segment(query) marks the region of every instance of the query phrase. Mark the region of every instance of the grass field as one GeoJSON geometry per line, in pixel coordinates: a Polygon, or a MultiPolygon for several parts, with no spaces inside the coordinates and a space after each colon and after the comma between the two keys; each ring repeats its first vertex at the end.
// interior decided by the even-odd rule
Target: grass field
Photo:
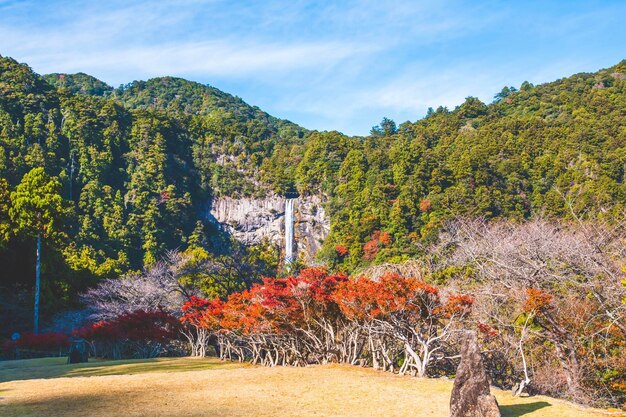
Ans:
{"type": "MultiPolygon", "coordinates": [[[[266,368],[223,362],[213,359],[173,358],[136,361],[111,361],[67,366],[64,357],[32,360],[0,362],[0,416],[74,417],[195,416],[429,416],[444,417],[448,415],[448,403],[452,382],[444,379],[421,379],[399,376],[356,367],[332,365],[303,368],[266,368]]],[[[495,391],[504,417],[589,417],[607,415],[547,397],[513,398],[507,392],[495,391]]]]}

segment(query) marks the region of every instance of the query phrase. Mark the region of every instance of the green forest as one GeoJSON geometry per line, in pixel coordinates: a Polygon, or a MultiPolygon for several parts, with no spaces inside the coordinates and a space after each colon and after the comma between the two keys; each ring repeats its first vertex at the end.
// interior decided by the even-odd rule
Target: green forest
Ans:
{"type": "Polygon", "coordinates": [[[455,109],[431,108],[423,119],[399,124],[385,118],[364,137],[351,137],[335,131],[312,131],[271,115],[213,87],[173,77],[137,81],[114,88],[84,73],[39,75],[11,58],[0,57],[0,322],[9,324],[0,331],[7,332],[21,322],[26,330],[31,321],[37,242],[41,241],[42,318],[79,305],[78,295],[101,281],[152,266],[171,250],[201,250],[219,260],[232,254],[254,266],[246,273],[255,278],[279,267],[271,247],[243,248],[206,218],[211,199],[221,196],[242,197],[292,193],[323,196],[332,229],[317,258],[334,270],[349,273],[370,265],[402,262],[422,255],[426,246],[435,243],[446,220],[462,217],[503,218],[517,221],[534,217],[591,219],[607,222],[623,219],[626,199],[626,61],[594,73],[583,73],[538,86],[525,82],[520,87],[504,87],[489,104],[470,96],[455,109]]]}

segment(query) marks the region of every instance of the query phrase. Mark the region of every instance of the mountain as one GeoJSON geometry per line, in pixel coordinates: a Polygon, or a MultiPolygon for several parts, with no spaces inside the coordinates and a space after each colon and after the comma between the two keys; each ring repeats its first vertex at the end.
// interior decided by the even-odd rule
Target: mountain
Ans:
{"type": "MultiPolygon", "coordinates": [[[[42,272],[48,308],[55,309],[76,301],[75,295],[100,278],[117,275],[156,262],[168,249],[185,248],[192,241],[202,243],[214,251],[227,250],[228,242],[218,228],[208,220],[207,213],[211,200],[221,195],[234,197],[263,196],[271,192],[272,186],[260,179],[261,164],[278,149],[303,142],[307,131],[292,123],[272,117],[234,97],[213,88],[177,79],[166,78],[134,83],[119,89],[110,89],[96,79],[82,74],[39,77],[28,66],[0,56],[0,194],[0,230],[16,231],[9,219],[9,196],[33,167],[44,167],[47,175],[57,178],[67,207],[59,226],[58,240],[44,240],[42,272]],[[143,104],[153,99],[165,103],[163,108],[143,104]],[[184,103],[189,112],[175,109],[175,103],[184,103]],[[183,93],[190,96],[176,102],[183,93]],[[196,111],[195,100],[201,98],[196,111]]],[[[0,302],[7,306],[23,296],[21,305],[27,302],[32,284],[34,241],[27,233],[3,233],[0,242],[1,287],[0,302]]]]}
{"type": "MultiPolygon", "coordinates": [[[[536,87],[526,82],[518,88],[505,87],[489,105],[471,97],[455,109],[440,108],[430,111],[425,118],[398,126],[386,118],[366,137],[350,137],[337,132],[315,132],[272,116],[216,88],[173,77],[156,78],[113,88],[86,74],[52,74],[42,77],[13,59],[0,57],[0,179],[5,201],[31,169],[43,166],[47,174],[58,179],[67,210],[60,224],[63,238],[44,242],[43,265],[45,300],[59,300],[51,309],[74,302],[76,293],[102,278],[137,270],[160,259],[168,250],[200,245],[214,252],[229,250],[225,230],[251,245],[270,239],[280,249],[285,197],[295,197],[296,241],[302,260],[325,263],[332,268],[349,272],[371,264],[402,261],[420,255],[424,246],[436,240],[441,223],[458,216],[523,219],[538,215],[564,218],[574,215],[612,220],[623,216],[626,199],[626,61],[595,73],[578,74],[536,87]]],[[[25,234],[7,234],[0,244],[3,300],[26,299],[32,285],[34,240],[25,234]]],[[[0,230],[13,230],[9,216],[10,204],[0,205],[0,230]]]]}
{"type": "Polygon", "coordinates": [[[44,75],[43,78],[49,84],[59,89],[67,89],[74,94],[83,94],[97,96],[101,97],[110,94],[113,90],[113,88],[102,81],[92,76],[82,73],[71,74],[54,73],[44,75]]]}
{"type": "Polygon", "coordinates": [[[99,79],[83,73],[69,74],[52,73],[41,76],[45,81],[54,87],[61,90],[65,89],[74,94],[82,94],[109,98],[118,102],[128,109],[137,110],[156,110],[175,115],[200,115],[205,116],[222,114],[226,113],[239,121],[256,120],[275,131],[281,131],[283,137],[296,136],[302,138],[307,131],[303,128],[286,120],[279,119],[264,112],[256,106],[249,105],[240,98],[231,95],[211,86],[175,77],[163,77],[153,78],[146,81],[136,81],[114,88],[99,79]]]}

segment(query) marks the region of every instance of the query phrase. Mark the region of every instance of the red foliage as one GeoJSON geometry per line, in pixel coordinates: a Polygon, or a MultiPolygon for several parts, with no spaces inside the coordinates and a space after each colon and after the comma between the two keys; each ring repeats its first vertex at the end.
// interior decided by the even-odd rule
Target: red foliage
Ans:
{"type": "Polygon", "coordinates": [[[69,338],[68,334],[53,332],[43,333],[39,334],[27,333],[23,334],[19,340],[6,342],[3,347],[3,350],[7,352],[14,350],[15,348],[42,351],[56,351],[60,349],[67,348],[69,345],[69,338]]]}
{"type": "Polygon", "coordinates": [[[266,332],[281,333],[290,331],[301,324],[306,316],[326,314],[333,310],[340,311],[334,302],[333,294],[339,285],[348,279],[343,275],[328,275],[325,268],[308,268],[302,270],[298,276],[292,276],[285,279],[264,278],[262,284],[255,284],[247,291],[231,294],[225,303],[217,299],[210,302],[195,297],[185,304],[181,321],[211,330],[232,332],[243,335],[266,332]]]}
{"type": "Polygon", "coordinates": [[[191,296],[189,300],[183,304],[182,309],[183,314],[180,320],[183,324],[187,323],[196,326],[200,326],[204,316],[207,309],[211,303],[210,301],[196,296],[191,296]]]}
{"type": "Polygon", "coordinates": [[[353,280],[342,274],[330,275],[325,268],[308,268],[302,270],[298,276],[291,276],[284,279],[264,278],[262,284],[256,284],[246,291],[231,294],[225,303],[219,300],[208,301],[195,297],[189,300],[183,308],[182,324],[189,324],[213,331],[242,336],[252,336],[262,334],[296,334],[302,329],[309,329],[322,323],[337,323],[344,319],[367,322],[377,319],[386,319],[394,314],[400,317],[414,317],[410,320],[442,320],[469,315],[474,299],[466,295],[453,295],[442,301],[438,288],[417,279],[404,278],[396,274],[385,274],[377,281],[364,278],[353,280]]]}
{"type": "Polygon", "coordinates": [[[490,339],[495,337],[499,334],[496,328],[490,325],[482,323],[478,323],[477,325],[478,329],[482,335],[488,339],[490,339]]]}
{"type": "Polygon", "coordinates": [[[340,283],[348,280],[348,277],[342,274],[334,275],[328,275],[325,268],[318,267],[316,268],[309,268],[301,270],[298,277],[289,277],[290,293],[301,301],[310,302],[315,302],[318,306],[323,308],[328,303],[332,301],[332,294],[340,283]]]}
{"type": "Polygon", "coordinates": [[[237,333],[248,334],[255,330],[262,308],[261,304],[257,302],[253,302],[253,298],[254,292],[258,291],[258,285],[255,285],[250,291],[246,291],[231,294],[224,305],[220,322],[220,327],[225,330],[233,331],[237,333]]]}
{"type": "Polygon", "coordinates": [[[342,312],[348,319],[359,320],[370,320],[401,312],[412,312],[421,317],[438,318],[446,318],[464,316],[469,314],[474,300],[471,296],[463,295],[450,296],[445,304],[441,301],[438,288],[419,280],[410,278],[404,278],[396,274],[384,274],[377,283],[364,277],[353,281],[347,281],[341,284],[333,295],[342,312]]]}
{"type": "Polygon", "coordinates": [[[366,321],[401,312],[412,312],[418,317],[446,318],[469,315],[474,299],[466,295],[452,295],[443,303],[437,287],[416,279],[404,278],[396,274],[385,274],[377,282],[366,278],[350,280],[344,275],[329,275],[325,268],[308,268],[302,270],[299,275],[282,279],[264,278],[263,283],[254,285],[250,290],[231,294],[225,303],[218,300],[209,301],[198,298],[191,299],[183,308],[182,322],[217,331],[226,331],[244,335],[263,332],[282,333],[306,326],[307,321],[316,317],[321,320],[332,320],[342,315],[351,320],[366,321]]]}
{"type": "Polygon", "coordinates": [[[367,278],[361,278],[354,280],[347,280],[339,285],[333,295],[333,299],[338,305],[342,312],[348,319],[361,321],[373,318],[377,314],[376,309],[375,295],[377,288],[377,283],[367,278]]]}
{"type": "Polygon", "coordinates": [[[159,341],[166,341],[174,338],[178,335],[179,324],[178,320],[170,314],[163,312],[153,312],[138,311],[126,314],[119,317],[115,320],[114,324],[125,338],[129,340],[140,341],[146,340],[159,341]]]}
{"type": "Polygon", "coordinates": [[[252,294],[258,305],[254,305],[248,306],[250,318],[255,321],[247,324],[251,327],[254,326],[259,328],[272,329],[276,332],[281,333],[287,330],[290,325],[301,321],[302,317],[302,313],[301,306],[292,295],[293,277],[285,279],[280,279],[264,278],[263,285],[254,286],[251,290],[252,294]]]}
{"type": "Polygon", "coordinates": [[[120,341],[124,340],[133,341],[167,341],[173,339],[178,335],[179,323],[177,319],[169,314],[164,312],[146,312],[142,310],[122,315],[111,321],[102,321],[86,326],[75,331],[75,335],[89,340],[110,341],[120,341]]]}
{"type": "Polygon", "coordinates": [[[112,324],[112,322],[102,321],[85,326],[75,331],[74,330],[74,335],[89,340],[112,341],[116,340],[121,339],[121,335],[118,331],[117,327],[112,324]]]}
{"type": "Polygon", "coordinates": [[[201,326],[204,328],[209,329],[216,330],[220,328],[220,323],[223,317],[224,304],[219,298],[215,298],[215,299],[208,303],[202,317],[201,326]]]}
{"type": "Polygon", "coordinates": [[[164,202],[170,199],[171,197],[170,192],[168,191],[162,191],[160,194],[160,202],[164,202]]]}
{"type": "Polygon", "coordinates": [[[231,294],[225,302],[218,300],[209,301],[197,298],[191,299],[183,308],[182,323],[208,330],[218,342],[222,358],[243,358],[250,354],[254,363],[275,365],[280,362],[300,365],[308,363],[325,363],[329,361],[355,361],[358,354],[358,342],[366,328],[374,332],[371,336],[378,339],[378,332],[386,333],[390,337],[400,337],[404,342],[417,333],[435,343],[441,336],[432,336],[438,332],[446,332],[448,324],[469,314],[473,301],[471,296],[455,295],[442,300],[438,288],[417,279],[404,278],[396,274],[385,274],[377,282],[364,277],[353,281],[343,274],[332,275],[324,268],[308,268],[300,271],[299,275],[282,279],[264,278],[262,284],[255,284],[248,290],[231,294]]]}
{"type": "Polygon", "coordinates": [[[426,213],[430,211],[431,209],[431,201],[426,199],[424,199],[420,201],[420,210],[422,213],[426,213]]]}

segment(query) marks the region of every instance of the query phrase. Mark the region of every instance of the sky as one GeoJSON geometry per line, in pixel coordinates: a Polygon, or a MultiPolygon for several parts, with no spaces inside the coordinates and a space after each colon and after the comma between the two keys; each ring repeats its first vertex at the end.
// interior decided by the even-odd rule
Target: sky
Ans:
{"type": "Polygon", "coordinates": [[[383,0],[337,1],[274,0],[254,1],[221,0],[101,1],[28,1],[0,0],[0,54],[28,64],[39,74],[86,72],[113,86],[164,75],[178,76],[210,85],[237,96],[275,116],[288,119],[310,129],[336,130],[353,135],[365,135],[386,116],[399,123],[421,119],[429,107],[455,107],[472,95],[488,103],[503,86],[519,86],[524,80],[539,84],[581,72],[593,72],[626,59],[626,1],[528,0],[511,1],[383,0]]]}

